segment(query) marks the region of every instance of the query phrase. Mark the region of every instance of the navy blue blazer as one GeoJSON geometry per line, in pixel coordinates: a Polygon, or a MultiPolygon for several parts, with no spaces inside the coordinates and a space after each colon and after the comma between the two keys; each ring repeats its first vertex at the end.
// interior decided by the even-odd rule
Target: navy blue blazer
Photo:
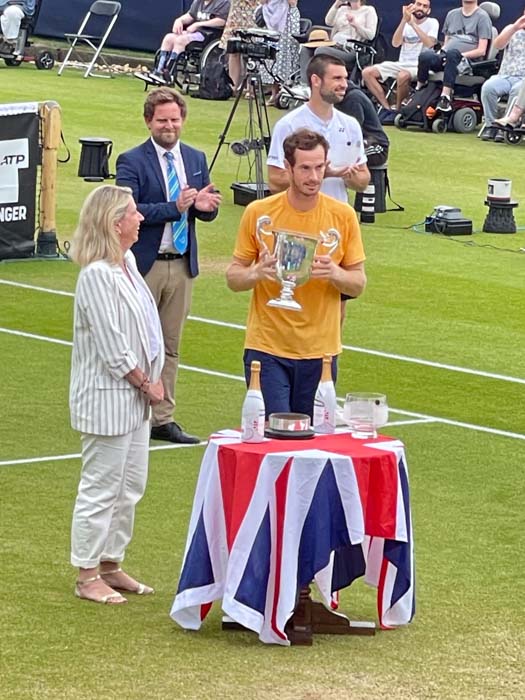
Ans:
{"type": "MultiPolygon", "coordinates": [[[[152,266],[157,256],[166,222],[178,221],[181,215],[174,202],[169,202],[162,172],[156,151],[150,138],[146,142],[120,155],[116,163],[116,181],[118,185],[130,187],[138,209],[145,218],[140,227],[138,240],[132,247],[139,271],[145,276],[152,266]]],[[[199,190],[209,184],[210,180],[205,154],[197,149],[181,143],[181,154],[189,187],[199,190]]],[[[195,278],[198,274],[198,256],[196,232],[196,219],[211,221],[217,216],[218,210],[211,212],[198,211],[193,205],[188,211],[188,249],[186,257],[190,276],[195,278]]]]}

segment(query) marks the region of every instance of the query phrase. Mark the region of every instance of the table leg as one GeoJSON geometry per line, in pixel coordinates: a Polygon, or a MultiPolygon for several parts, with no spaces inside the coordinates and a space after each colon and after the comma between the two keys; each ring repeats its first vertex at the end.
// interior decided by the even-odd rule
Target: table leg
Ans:
{"type": "MultiPolygon", "coordinates": [[[[285,632],[292,645],[311,646],[313,642],[313,634],[364,635],[375,635],[376,627],[375,622],[359,621],[351,621],[345,616],[327,609],[322,603],[311,600],[310,585],[300,588],[298,603],[285,628],[285,632]]],[[[222,629],[226,631],[249,631],[240,624],[225,616],[222,621],[222,629]]]]}
{"type": "Polygon", "coordinates": [[[292,645],[312,645],[312,634],[335,634],[344,635],[348,634],[367,635],[374,635],[376,630],[375,622],[357,621],[351,621],[343,615],[330,611],[321,603],[312,600],[310,594],[310,586],[306,586],[300,589],[298,605],[286,626],[285,631],[292,645]]]}
{"type": "Polygon", "coordinates": [[[285,632],[291,644],[296,645],[311,646],[313,642],[312,635],[313,631],[312,624],[312,601],[310,595],[310,586],[305,586],[300,589],[298,602],[292,616],[285,627],[285,632]]]}

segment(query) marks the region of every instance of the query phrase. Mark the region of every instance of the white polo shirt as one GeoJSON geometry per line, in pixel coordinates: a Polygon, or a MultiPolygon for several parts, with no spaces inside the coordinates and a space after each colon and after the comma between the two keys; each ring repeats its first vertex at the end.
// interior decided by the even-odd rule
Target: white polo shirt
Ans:
{"type": "MultiPolygon", "coordinates": [[[[364,150],[362,130],[356,119],[335,109],[332,110],[332,117],[327,121],[321,119],[311,110],[308,104],[304,104],[283,117],[274,125],[269,153],[267,159],[267,165],[285,169],[283,145],[284,139],[298,129],[305,128],[318,133],[325,137],[329,144],[328,159],[334,167],[347,165],[364,164],[367,160],[364,150]]],[[[321,191],[326,194],[344,202],[348,202],[348,195],[343,179],[331,177],[323,180],[321,191]]]]}

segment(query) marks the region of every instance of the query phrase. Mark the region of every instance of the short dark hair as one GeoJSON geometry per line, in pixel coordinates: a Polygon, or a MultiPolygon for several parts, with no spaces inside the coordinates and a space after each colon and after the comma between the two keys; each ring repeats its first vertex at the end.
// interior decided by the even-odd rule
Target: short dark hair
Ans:
{"type": "Polygon", "coordinates": [[[326,72],[329,65],[334,65],[346,67],[344,61],[337,57],[326,54],[321,54],[313,57],[308,63],[306,73],[309,86],[312,87],[312,76],[316,75],[322,79],[326,72]]]}
{"type": "Polygon", "coordinates": [[[283,144],[284,156],[287,162],[293,167],[295,164],[295,154],[296,150],[312,151],[320,145],[323,147],[326,157],[329,147],[328,141],[319,133],[304,128],[296,131],[291,134],[284,140],[283,144]]]}
{"type": "Polygon", "coordinates": [[[153,118],[156,106],[162,104],[174,103],[179,106],[182,118],[185,119],[187,114],[187,106],[183,97],[175,91],[166,87],[160,87],[149,92],[144,105],[143,115],[145,119],[149,121],[153,118]]]}

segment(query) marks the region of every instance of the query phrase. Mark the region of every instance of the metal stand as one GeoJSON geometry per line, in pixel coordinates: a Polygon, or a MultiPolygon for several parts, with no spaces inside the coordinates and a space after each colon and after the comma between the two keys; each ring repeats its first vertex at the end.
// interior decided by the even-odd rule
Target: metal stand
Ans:
{"type": "Polygon", "coordinates": [[[246,72],[223,130],[219,137],[219,143],[215,152],[209,168],[211,172],[220,152],[221,148],[226,141],[227,135],[236,113],[239,103],[246,91],[248,92],[248,132],[247,137],[243,143],[245,151],[242,155],[254,150],[256,190],[256,199],[262,199],[265,195],[265,188],[262,155],[263,148],[268,154],[271,138],[270,125],[265,100],[263,84],[259,70],[258,61],[249,58],[246,67],[246,72]]]}

